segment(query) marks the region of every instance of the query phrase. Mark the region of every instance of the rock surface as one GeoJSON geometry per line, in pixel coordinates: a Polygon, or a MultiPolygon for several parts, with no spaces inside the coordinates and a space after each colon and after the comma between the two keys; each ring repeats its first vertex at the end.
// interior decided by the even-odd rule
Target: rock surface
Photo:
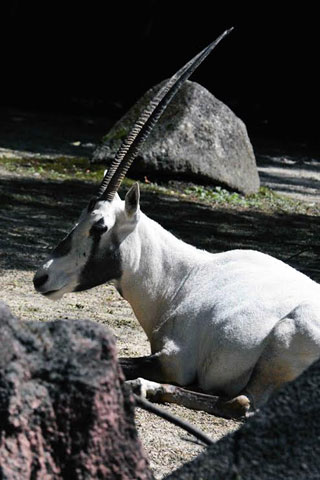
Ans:
{"type": "Polygon", "coordinates": [[[139,443],[133,419],[133,403],[123,381],[123,377],[116,360],[114,340],[105,328],[89,321],[22,322],[14,318],[4,303],[0,304],[0,478],[10,480],[75,480],[90,479],[145,480],[153,478],[139,443]]]}
{"type": "MultiPolygon", "coordinates": [[[[233,190],[248,194],[256,192],[259,187],[259,179],[253,150],[244,124],[227,106],[217,99],[207,90],[198,83],[187,81],[169,105],[143,146],[141,151],[130,170],[130,175],[140,177],[148,176],[150,179],[162,177],[191,180],[197,183],[208,183],[225,186],[233,190]]],[[[140,112],[161,86],[157,85],[146,93],[129,111],[123,118],[119,120],[104,138],[102,144],[95,150],[92,162],[104,162],[106,166],[114,157],[122,141],[137,118],[140,112]]]]}
{"type": "Polygon", "coordinates": [[[319,397],[320,375],[320,361],[318,361],[297,379],[285,387],[258,413],[236,432],[220,440],[203,454],[165,478],[169,480],[226,480],[230,479],[263,480],[275,479],[280,480],[299,480],[303,479],[316,480],[320,479],[320,410],[319,397]]]}

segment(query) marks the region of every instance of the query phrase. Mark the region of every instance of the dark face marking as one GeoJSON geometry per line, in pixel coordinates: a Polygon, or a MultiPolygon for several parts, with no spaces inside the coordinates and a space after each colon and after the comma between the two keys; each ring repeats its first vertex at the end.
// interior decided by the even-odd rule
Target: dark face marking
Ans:
{"type": "Polygon", "coordinates": [[[89,234],[92,236],[100,236],[108,230],[108,226],[104,223],[104,219],[102,218],[94,224],[92,226],[89,234]]]}
{"type": "Polygon", "coordinates": [[[71,251],[72,245],[72,238],[74,229],[57,245],[57,246],[53,251],[51,255],[53,256],[51,257],[57,258],[65,256],[71,251]]]}
{"type": "Polygon", "coordinates": [[[113,280],[120,278],[122,274],[120,248],[118,240],[115,234],[111,235],[111,240],[106,248],[103,251],[100,246],[101,235],[93,234],[93,242],[88,260],[85,265],[80,274],[79,282],[74,291],[83,291],[113,280]]]}
{"type": "Polygon", "coordinates": [[[95,196],[91,198],[87,207],[87,212],[90,213],[92,212],[98,200],[98,197],[95,196]]]}
{"type": "MultiPolygon", "coordinates": [[[[66,256],[71,251],[72,247],[72,238],[75,227],[57,246],[52,252],[52,256],[55,258],[66,256]]],[[[104,219],[102,218],[92,226],[90,231],[90,235],[95,236],[95,235],[100,236],[108,230],[108,227],[104,223],[104,219]]]]}

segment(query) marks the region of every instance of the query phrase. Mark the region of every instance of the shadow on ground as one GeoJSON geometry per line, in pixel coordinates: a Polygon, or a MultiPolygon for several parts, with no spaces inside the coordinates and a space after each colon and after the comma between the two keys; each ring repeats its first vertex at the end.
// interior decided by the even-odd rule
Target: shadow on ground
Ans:
{"type": "Polygon", "coordinates": [[[13,156],[24,156],[28,155],[55,156],[61,157],[70,155],[87,157],[92,154],[93,150],[102,137],[109,129],[113,122],[105,117],[65,114],[37,112],[8,108],[0,108],[0,154],[2,149],[7,156],[9,152],[13,156]]]}
{"type": "MultiPolygon", "coordinates": [[[[279,214],[270,215],[263,212],[210,207],[151,192],[142,192],[142,210],[180,238],[200,248],[215,252],[239,248],[255,249],[272,255],[289,263],[320,282],[320,270],[318,264],[320,218],[301,215],[279,214]]],[[[95,192],[97,186],[79,181],[66,181],[62,182],[16,177],[0,178],[0,267],[6,269],[35,270],[49,251],[68,231],[89,199],[95,192]]]]}

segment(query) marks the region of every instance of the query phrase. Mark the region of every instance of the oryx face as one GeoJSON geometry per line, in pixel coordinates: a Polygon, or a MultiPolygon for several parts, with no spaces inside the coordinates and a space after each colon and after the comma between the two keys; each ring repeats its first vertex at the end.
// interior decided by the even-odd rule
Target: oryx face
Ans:
{"type": "Polygon", "coordinates": [[[122,268],[120,246],[123,241],[135,228],[139,219],[139,187],[136,183],[127,194],[125,202],[121,201],[117,194],[112,201],[98,201],[88,206],[82,213],[77,223],[70,233],[61,241],[38,270],[34,278],[34,285],[37,291],[54,300],[61,298],[65,293],[89,289],[95,286],[120,278],[122,274],[122,268]]]}
{"type": "Polygon", "coordinates": [[[226,31],[185,65],[164,84],[141,113],[118,151],[102,181],[95,200],[83,211],[77,224],[67,237],[58,245],[41,268],[37,272],[34,278],[34,285],[36,290],[52,299],[59,299],[67,292],[84,290],[121,277],[123,269],[121,257],[121,245],[123,241],[135,228],[138,222],[139,214],[139,189],[137,184],[130,189],[126,196],[125,202],[122,202],[116,193],[125,175],[143,143],[167,106],[176,93],[193,72],[222,39],[232,30],[226,31]]]}

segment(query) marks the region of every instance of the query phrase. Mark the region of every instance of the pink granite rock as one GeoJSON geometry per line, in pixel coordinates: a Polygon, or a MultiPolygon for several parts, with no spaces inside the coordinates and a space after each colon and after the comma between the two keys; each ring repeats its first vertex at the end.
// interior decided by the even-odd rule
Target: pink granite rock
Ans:
{"type": "Polygon", "coordinates": [[[115,343],[108,330],[90,321],[55,321],[48,323],[22,322],[13,317],[6,306],[0,302],[0,478],[8,480],[52,480],[69,479],[147,480],[153,478],[138,438],[133,418],[133,401],[124,383],[124,378],[116,360],[115,343]]]}

